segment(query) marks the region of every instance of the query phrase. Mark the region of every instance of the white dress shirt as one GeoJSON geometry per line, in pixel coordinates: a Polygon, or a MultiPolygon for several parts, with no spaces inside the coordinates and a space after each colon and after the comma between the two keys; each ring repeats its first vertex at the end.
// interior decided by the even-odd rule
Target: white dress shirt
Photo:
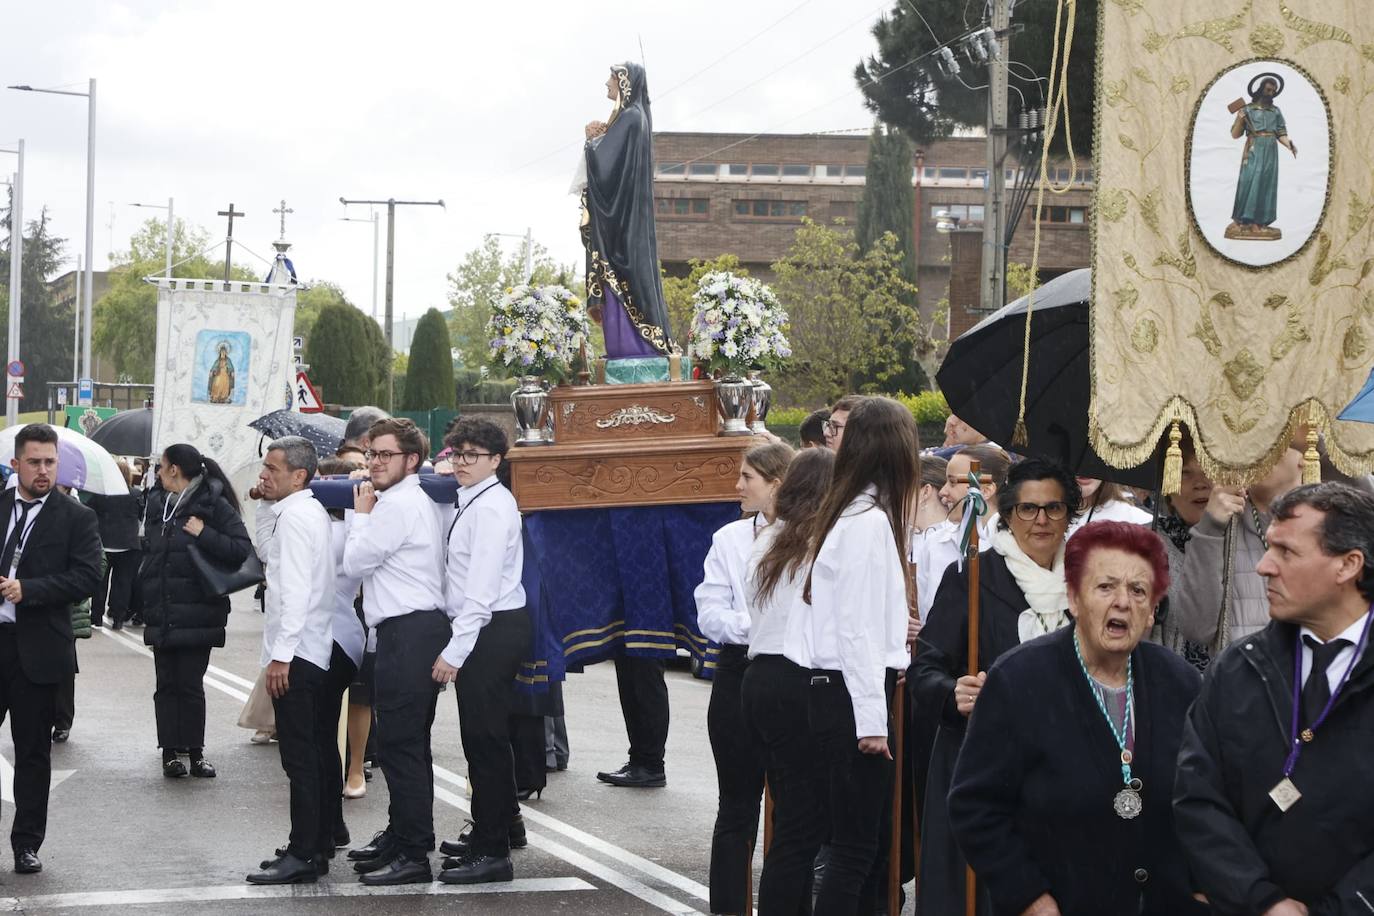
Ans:
{"type": "Polygon", "coordinates": [[[905,646],[908,617],[907,598],[901,555],[886,515],[874,503],[876,491],[870,487],[847,507],[826,536],[812,568],[812,603],[796,602],[788,619],[783,655],[802,667],[840,671],[853,704],[857,738],[887,736],[888,712],[885,687],[886,669],[905,670],[911,661],[905,646]]]}
{"type": "Polygon", "coordinates": [[[264,669],[272,661],[288,663],[298,657],[328,671],[332,652],[332,622],[334,598],[335,565],[329,514],[307,488],[278,501],[265,503],[256,514],[256,546],[266,572],[265,615],[260,663],[264,669]]]}
{"type": "MultiPolygon", "coordinates": [[[[1326,672],[1330,691],[1333,695],[1348,667],[1357,661],[1354,655],[1370,611],[1365,613],[1343,631],[1332,638],[1347,640],[1348,644],[1339,652],[1328,666],[1326,672]]],[[[1312,668],[1312,649],[1307,645],[1306,637],[1310,637],[1320,644],[1325,642],[1307,627],[1300,627],[1300,644],[1302,648],[1302,683],[1304,687],[1312,668]]]]}
{"type": "Polygon", "coordinates": [[[348,576],[343,570],[343,558],[348,532],[347,520],[331,518],[331,540],[336,567],[334,595],[335,599],[332,632],[333,641],[347,654],[357,668],[361,666],[365,648],[366,632],[356,612],[354,603],[361,583],[361,578],[348,576]]]}
{"type": "MultiPolygon", "coordinates": [[[[932,606],[940,584],[948,567],[959,560],[959,536],[960,526],[952,521],[946,520],[924,530],[914,542],[910,558],[916,569],[917,597],[918,614],[924,623],[932,606]]],[[[979,539],[980,551],[988,549],[996,523],[996,514],[991,514],[979,522],[979,539]]]]}
{"type": "MultiPolygon", "coordinates": [[[[8,570],[0,570],[0,575],[9,578],[14,578],[24,545],[27,541],[33,526],[47,499],[53,494],[51,490],[48,494],[36,500],[37,504],[28,510],[25,520],[25,529],[21,534],[21,543],[14,557],[14,567],[8,570]]],[[[7,542],[22,511],[18,489],[12,488],[14,492],[14,505],[5,526],[4,537],[0,541],[0,548],[7,542]]],[[[16,606],[7,600],[0,604],[0,623],[16,623],[16,606]]]]}
{"type": "Polygon", "coordinates": [[[747,591],[749,598],[750,634],[748,657],[752,659],[760,655],[783,655],[789,618],[796,603],[800,601],[808,567],[804,562],[793,576],[784,573],[767,599],[760,601],[757,594],[757,576],[758,564],[787,523],[779,520],[761,530],[758,537],[754,540],[748,562],[747,591]]]}
{"type": "Polygon", "coordinates": [[[749,645],[751,622],[747,584],[750,554],[758,532],[767,529],[760,516],[728,523],[714,533],[711,547],[704,561],[704,578],[694,591],[698,627],[703,635],[718,644],[749,645]]]}
{"type": "Polygon", "coordinates": [[[510,491],[493,476],[470,487],[460,487],[458,491],[458,511],[449,531],[445,568],[446,583],[444,608],[451,621],[452,637],[441,655],[448,664],[461,668],[474,647],[481,629],[491,620],[494,613],[526,607],[526,596],[522,585],[523,565],[522,521],[516,501],[510,491]]]}
{"type": "Polygon", "coordinates": [[[1108,521],[1117,521],[1140,525],[1150,525],[1153,520],[1151,514],[1127,502],[1119,500],[1113,500],[1085,510],[1071,524],[1067,530],[1066,540],[1089,522],[1108,521]]]}
{"type": "Polygon", "coordinates": [[[365,623],[374,629],[385,620],[423,610],[444,608],[443,581],[444,554],[438,507],[421,488],[418,475],[410,475],[378,494],[378,502],[370,513],[352,513],[345,547],[343,570],[345,574],[363,579],[365,623]]]}

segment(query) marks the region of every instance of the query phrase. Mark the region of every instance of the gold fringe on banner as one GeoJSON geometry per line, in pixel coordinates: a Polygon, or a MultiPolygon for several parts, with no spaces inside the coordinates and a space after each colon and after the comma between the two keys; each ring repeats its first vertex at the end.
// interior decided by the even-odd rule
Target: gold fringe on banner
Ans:
{"type": "Polygon", "coordinates": [[[1321,468],[1320,455],[1318,447],[1319,439],[1319,418],[1315,401],[1311,404],[1308,419],[1306,442],[1307,447],[1304,455],[1302,484],[1313,484],[1321,482],[1321,468]]]}
{"type": "Polygon", "coordinates": [[[1166,496],[1180,493],[1182,484],[1182,471],[1183,457],[1181,447],[1181,439],[1182,435],[1179,420],[1174,420],[1171,426],[1169,434],[1169,445],[1166,452],[1163,471],[1162,494],[1166,496]]]}

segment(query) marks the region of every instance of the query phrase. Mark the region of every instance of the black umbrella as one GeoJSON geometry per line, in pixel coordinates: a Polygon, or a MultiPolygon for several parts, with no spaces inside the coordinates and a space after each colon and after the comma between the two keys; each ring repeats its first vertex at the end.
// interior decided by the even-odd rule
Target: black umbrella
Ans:
{"type": "Polygon", "coordinates": [[[286,436],[301,436],[310,441],[315,447],[320,457],[333,456],[344,438],[346,422],[339,418],[324,414],[300,413],[287,409],[280,409],[257,419],[248,424],[270,440],[286,436]]]}
{"type": "Polygon", "coordinates": [[[113,455],[147,457],[151,455],[153,410],[149,408],[139,408],[120,412],[101,423],[90,435],[91,440],[100,445],[113,455]]]}
{"type": "Polygon", "coordinates": [[[1028,445],[1012,447],[1020,395],[1028,296],[1011,302],[956,339],[936,376],[953,413],[995,441],[1022,454],[1050,458],[1065,465],[1078,475],[1152,489],[1159,484],[1157,461],[1153,459],[1132,469],[1119,469],[1108,464],[1092,449],[1088,438],[1089,402],[1091,396],[1089,330],[1090,269],[1079,269],[1055,278],[1035,291],[1026,413],[1028,445]]]}

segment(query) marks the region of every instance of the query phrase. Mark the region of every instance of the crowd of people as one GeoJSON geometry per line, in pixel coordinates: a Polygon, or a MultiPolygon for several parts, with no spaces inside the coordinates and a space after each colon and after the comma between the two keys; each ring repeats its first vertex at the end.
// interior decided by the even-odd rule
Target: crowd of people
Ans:
{"type": "Polygon", "coordinates": [[[1302,453],[1290,447],[1262,480],[1245,489],[1212,485],[1185,437],[1179,493],[1144,493],[1074,474],[1049,460],[1011,455],[953,416],[943,446],[919,451],[909,413],[883,398],[846,397],[803,423],[801,452],[770,444],[746,452],[738,486],[746,518],[717,531],[696,596],[702,633],[723,645],[708,714],[720,795],[710,863],[710,909],[717,914],[887,914],[889,886],[915,878],[917,914],[1207,914],[1374,913],[1374,792],[1366,788],[1357,737],[1374,711],[1374,656],[1366,652],[1374,591],[1374,489],[1368,477],[1302,485],[1302,453]],[[750,872],[764,793],[772,800],[756,901],[750,872]],[[987,514],[967,495],[975,467],[987,514]],[[976,665],[970,662],[971,604],[977,608],[976,665]],[[978,563],[965,554],[970,528],[978,532],[978,563]],[[892,754],[899,739],[905,759],[898,772],[892,754]]]}
{"type": "MultiPolygon", "coordinates": [[[[1374,498],[1365,480],[1301,485],[1301,453],[1292,448],[1251,488],[1213,486],[1185,439],[1180,493],[1142,494],[1072,473],[1047,459],[1013,456],[952,417],[943,446],[922,451],[911,412],[887,398],[849,396],[806,420],[800,451],[776,440],[745,453],[737,485],[743,517],[715,533],[695,596],[699,629],[720,647],[706,723],[716,764],[720,805],[710,845],[710,910],[716,914],[887,913],[889,874],[915,879],[918,913],[1071,914],[1284,914],[1374,912],[1374,793],[1364,787],[1363,728],[1374,712],[1374,657],[1366,652],[1374,593],[1374,498]],[[764,793],[772,800],[756,902],[751,874],[764,793]],[[975,663],[970,663],[971,604],[978,607],[975,663]],[[975,564],[965,548],[971,528],[982,548],[975,564]]],[[[84,504],[57,491],[57,434],[37,423],[16,436],[13,486],[0,497],[0,716],[9,715],[16,750],[13,846],[17,873],[40,871],[51,762],[75,668],[73,609],[98,594],[91,616],[119,626],[139,613],[155,664],[154,712],[165,777],[215,777],[205,753],[205,675],[212,650],[225,644],[230,592],[263,577],[262,731],[275,737],[289,787],[289,838],[246,877],[253,885],[315,882],[350,839],[341,800],[365,792],[364,759],[377,759],[388,788],[387,824],[346,856],[364,885],[432,882],[431,850],[444,854],[438,880],[459,885],[513,880],[512,847],[525,845],[521,751],[531,731],[542,763],[543,717],[523,726],[512,685],[531,644],[520,509],[504,481],[508,436],[490,420],[460,418],[446,434],[443,458],[458,487],[453,505],[435,501],[420,485],[431,445],[411,421],[363,414],[369,425],[323,462],[309,440],[286,436],[265,445],[251,537],[232,484],[213,460],[185,442],[162,450],[151,488],[84,504]],[[453,684],[472,793],[471,829],[436,844],[431,730],[443,687],[453,684]],[[345,509],[317,498],[310,485],[334,474],[349,491],[345,509]],[[346,761],[336,742],[341,717],[349,723],[346,761]]],[[[639,788],[664,786],[661,737],[639,742],[631,722],[631,762],[602,781],[639,788]]],[[[623,690],[655,713],[633,678],[617,674],[623,690]]]]}

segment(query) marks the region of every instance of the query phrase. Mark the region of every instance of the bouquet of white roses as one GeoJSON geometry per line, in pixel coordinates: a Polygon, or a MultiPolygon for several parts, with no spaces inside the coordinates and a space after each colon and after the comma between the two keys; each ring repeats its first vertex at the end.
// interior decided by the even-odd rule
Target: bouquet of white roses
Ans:
{"type": "Polygon", "coordinates": [[[741,374],[751,368],[774,366],[792,354],[783,330],[789,318],[770,288],[758,280],[720,271],[703,276],[693,297],[694,315],[691,327],[691,342],[694,358],[707,361],[712,369],[723,369],[729,374],[741,374]]]}
{"type": "Polygon", "coordinates": [[[566,288],[556,285],[537,287],[521,285],[508,289],[495,305],[487,327],[493,366],[509,376],[551,376],[562,379],[569,375],[580,345],[590,334],[587,312],[581,300],[566,288]]]}

